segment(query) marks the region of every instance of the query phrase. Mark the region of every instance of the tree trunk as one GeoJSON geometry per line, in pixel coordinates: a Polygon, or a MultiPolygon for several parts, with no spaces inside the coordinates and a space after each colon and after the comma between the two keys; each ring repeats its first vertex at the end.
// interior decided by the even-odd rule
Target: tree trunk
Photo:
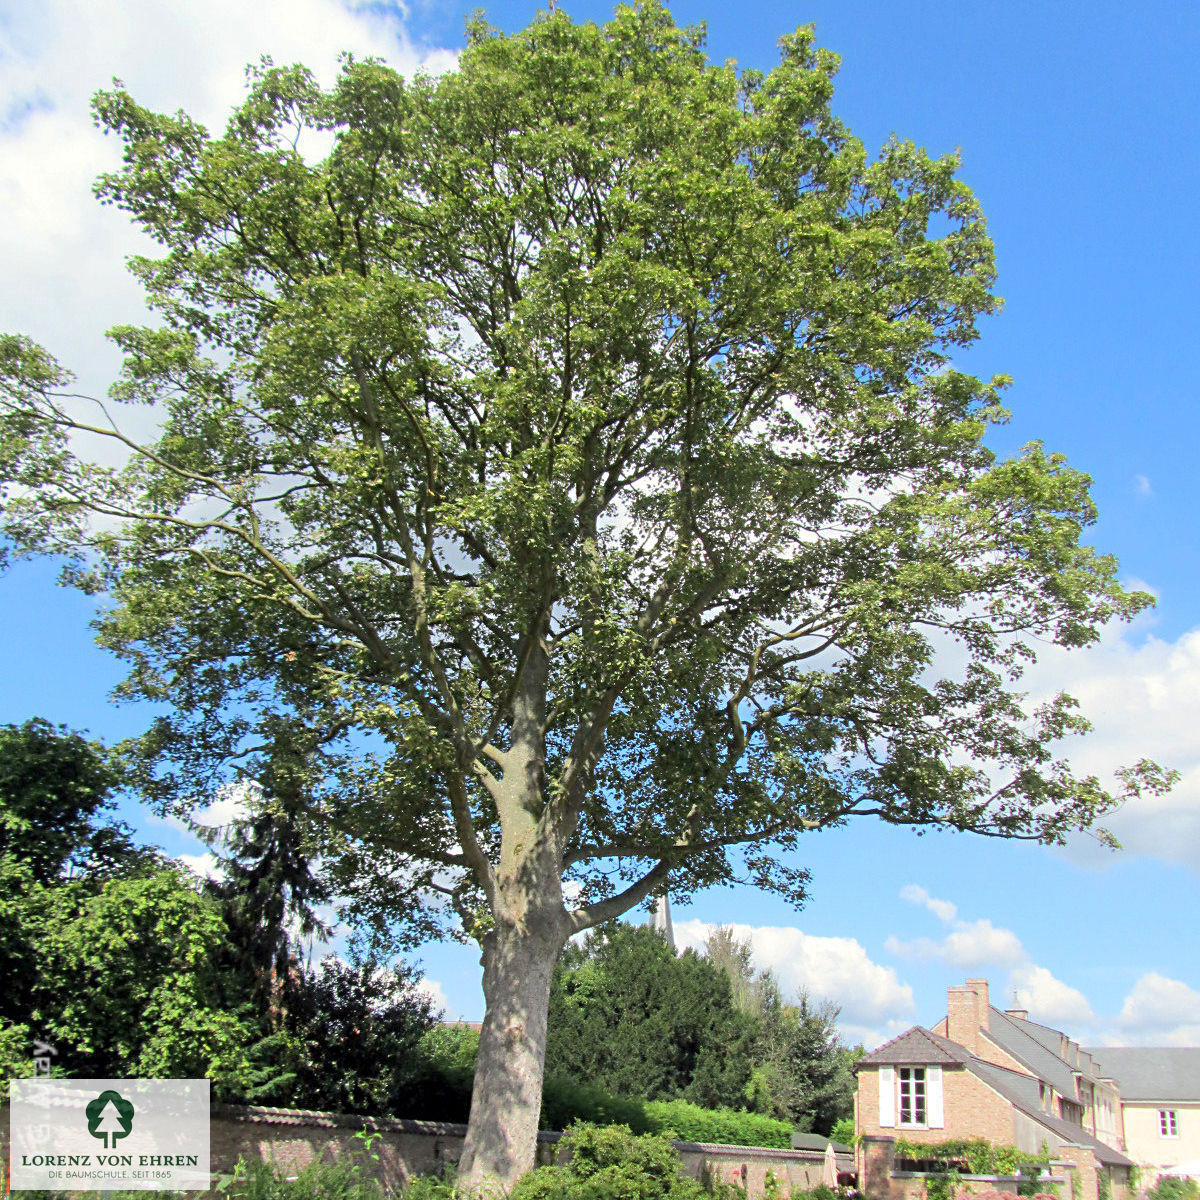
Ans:
{"type": "Polygon", "coordinates": [[[566,937],[565,921],[550,919],[536,923],[499,921],[484,940],[483,957],[486,1012],[480,1036],[468,1130],[459,1169],[459,1184],[470,1192],[509,1192],[520,1177],[534,1166],[542,1095],[550,982],[556,959],[566,937]]]}

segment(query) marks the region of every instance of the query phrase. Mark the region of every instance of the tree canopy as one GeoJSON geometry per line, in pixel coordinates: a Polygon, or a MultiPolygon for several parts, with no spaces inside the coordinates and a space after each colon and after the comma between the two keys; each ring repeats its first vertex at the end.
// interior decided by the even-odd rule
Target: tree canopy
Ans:
{"type": "Polygon", "coordinates": [[[132,261],[160,323],[113,330],[126,362],[106,404],[78,400],[57,361],[20,335],[0,341],[0,464],[7,535],[18,550],[69,554],[73,581],[107,598],[98,636],[131,665],[122,693],[171,706],[141,743],[146,787],[164,803],[194,803],[230,765],[253,774],[281,725],[308,740],[304,787],[355,902],[423,938],[456,919],[483,944],[487,1006],[463,1179],[510,1181],[532,1161],[550,971],[563,940],[655,894],[746,880],[801,900],[805,834],[862,817],[1059,843],[1139,789],[1168,782],[1151,763],[1130,767],[1117,793],[1073,773],[1055,743],[1087,725],[1066,696],[1028,707],[1016,680],[1041,640],[1080,647],[1150,602],[1119,587],[1116,563],[1080,540],[1095,516],[1087,477],[1036,443],[999,462],[984,443],[1005,383],[957,371],[953,360],[995,306],[993,245],[957,161],[894,138],[872,157],[830,109],[837,60],[804,29],[781,39],[781,63],[768,74],[707,62],[701,29],[678,29],[658,0],[644,0],[601,27],[552,12],[512,37],[476,21],[456,72],[406,80],[378,61],[348,59],[329,90],[303,68],[261,64],[223,132],[143,107],[119,84],[95,97],[96,121],[123,141],[124,166],[99,180],[99,198],[124,208],[161,249],[132,261]],[[152,404],[162,427],[146,442],[124,433],[123,408],[152,404]],[[115,468],[83,453],[98,438],[128,456],[115,468]]]}

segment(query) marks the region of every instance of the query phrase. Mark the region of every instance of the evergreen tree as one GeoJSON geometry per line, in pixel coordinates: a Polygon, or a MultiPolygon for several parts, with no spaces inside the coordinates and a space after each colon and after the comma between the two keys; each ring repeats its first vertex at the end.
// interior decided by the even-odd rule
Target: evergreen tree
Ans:
{"type": "Polygon", "coordinates": [[[302,939],[327,936],[329,929],[319,916],[318,907],[331,899],[331,886],[321,872],[311,797],[303,783],[311,778],[309,760],[314,750],[295,726],[282,726],[259,762],[258,779],[243,786],[240,795],[248,811],[223,829],[206,831],[209,842],[221,851],[220,876],[208,885],[222,902],[239,966],[252,979],[262,1014],[274,1025],[271,1011],[286,1009],[296,990],[297,973],[296,954],[302,939]]]}
{"type": "Polygon", "coordinates": [[[802,990],[798,1004],[785,1003],[779,981],[771,970],[754,970],[750,940],[738,938],[730,927],[718,927],[708,935],[704,956],[729,977],[734,997],[742,1011],[754,1019],[756,1032],[752,1054],[754,1063],[746,1094],[750,1108],[792,1122],[799,1130],[829,1135],[835,1122],[853,1112],[854,1080],[852,1070],[856,1055],[842,1044],[835,1026],[839,1010],[832,1002],[815,1002],[802,990]]]}
{"type": "Polygon", "coordinates": [[[657,1099],[684,1098],[709,1107],[741,1107],[752,1067],[750,1054],[755,1032],[753,1022],[736,1008],[727,975],[690,950],[677,957],[661,936],[651,929],[618,925],[590,934],[583,945],[569,945],[561,956],[552,982],[546,1071],[620,1095],[657,1099]]]}

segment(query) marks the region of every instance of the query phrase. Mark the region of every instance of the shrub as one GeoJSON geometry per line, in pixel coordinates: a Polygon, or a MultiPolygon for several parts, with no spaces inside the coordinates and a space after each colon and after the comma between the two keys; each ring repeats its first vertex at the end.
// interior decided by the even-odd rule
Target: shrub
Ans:
{"type": "Polygon", "coordinates": [[[830,1134],[831,1140],[842,1145],[853,1147],[856,1141],[855,1123],[853,1117],[845,1117],[838,1120],[834,1125],[830,1134]]]}
{"type": "Polygon", "coordinates": [[[1167,1176],[1161,1176],[1148,1194],[1150,1200],[1197,1200],[1200,1195],[1200,1187],[1195,1180],[1188,1178],[1179,1178],[1167,1176]]]}
{"type": "Polygon", "coordinates": [[[634,1133],[657,1134],[685,1141],[790,1149],[792,1128],[789,1123],[758,1114],[725,1109],[707,1109],[683,1100],[651,1101],[612,1096],[598,1089],[584,1087],[553,1077],[546,1080],[543,1096],[542,1123],[546,1128],[564,1128],[576,1120],[602,1125],[614,1124],[627,1125],[634,1133]]]}
{"type": "Polygon", "coordinates": [[[1048,1150],[1035,1154],[1022,1151],[1011,1145],[995,1145],[982,1138],[968,1139],[949,1139],[940,1143],[922,1144],[900,1139],[895,1144],[896,1161],[914,1164],[914,1169],[936,1171],[954,1170],[965,1174],[988,1175],[1012,1175],[1020,1173],[1029,1177],[1021,1186],[1035,1184],[1040,1170],[1050,1162],[1048,1150]]]}
{"type": "Polygon", "coordinates": [[[839,1193],[825,1184],[820,1184],[810,1190],[793,1193],[792,1200],[839,1200],[839,1193]]]}
{"type": "Polygon", "coordinates": [[[710,1193],[697,1181],[682,1175],[678,1155],[666,1138],[650,1135],[636,1136],[628,1126],[616,1125],[602,1126],[576,1124],[568,1131],[560,1146],[566,1160],[562,1165],[539,1168],[522,1179],[513,1190],[510,1200],[628,1200],[631,1196],[643,1200],[701,1200],[710,1193]]]}
{"type": "Polygon", "coordinates": [[[287,1179],[273,1163],[240,1159],[232,1176],[221,1189],[230,1200],[384,1200],[385,1194],[381,1184],[354,1156],[341,1156],[334,1160],[318,1160],[305,1167],[292,1179],[287,1179]]]}

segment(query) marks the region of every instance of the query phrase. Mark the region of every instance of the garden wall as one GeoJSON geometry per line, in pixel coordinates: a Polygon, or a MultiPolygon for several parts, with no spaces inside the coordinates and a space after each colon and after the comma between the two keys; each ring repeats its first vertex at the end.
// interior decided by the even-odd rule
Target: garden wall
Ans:
{"type": "MultiPolygon", "coordinates": [[[[358,1117],[308,1111],[258,1107],[214,1106],[210,1133],[213,1174],[230,1172],[239,1157],[273,1162],[292,1175],[314,1160],[348,1154],[361,1155],[363,1144],[355,1135],[364,1128],[380,1134],[371,1147],[379,1162],[369,1164],[387,1188],[396,1189],[416,1175],[438,1172],[459,1159],[466,1131],[464,1124],[358,1117]]],[[[824,1163],[823,1152],[675,1142],[685,1170],[696,1178],[707,1176],[744,1186],[751,1200],[762,1195],[768,1171],[791,1192],[811,1189],[821,1182],[824,1163]]],[[[543,1163],[553,1161],[561,1134],[544,1132],[539,1135],[538,1160],[543,1163]]],[[[7,1108],[0,1108],[0,1149],[7,1160],[8,1130],[7,1108]]],[[[838,1155],[838,1171],[853,1171],[853,1159],[838,1155]]]]}

